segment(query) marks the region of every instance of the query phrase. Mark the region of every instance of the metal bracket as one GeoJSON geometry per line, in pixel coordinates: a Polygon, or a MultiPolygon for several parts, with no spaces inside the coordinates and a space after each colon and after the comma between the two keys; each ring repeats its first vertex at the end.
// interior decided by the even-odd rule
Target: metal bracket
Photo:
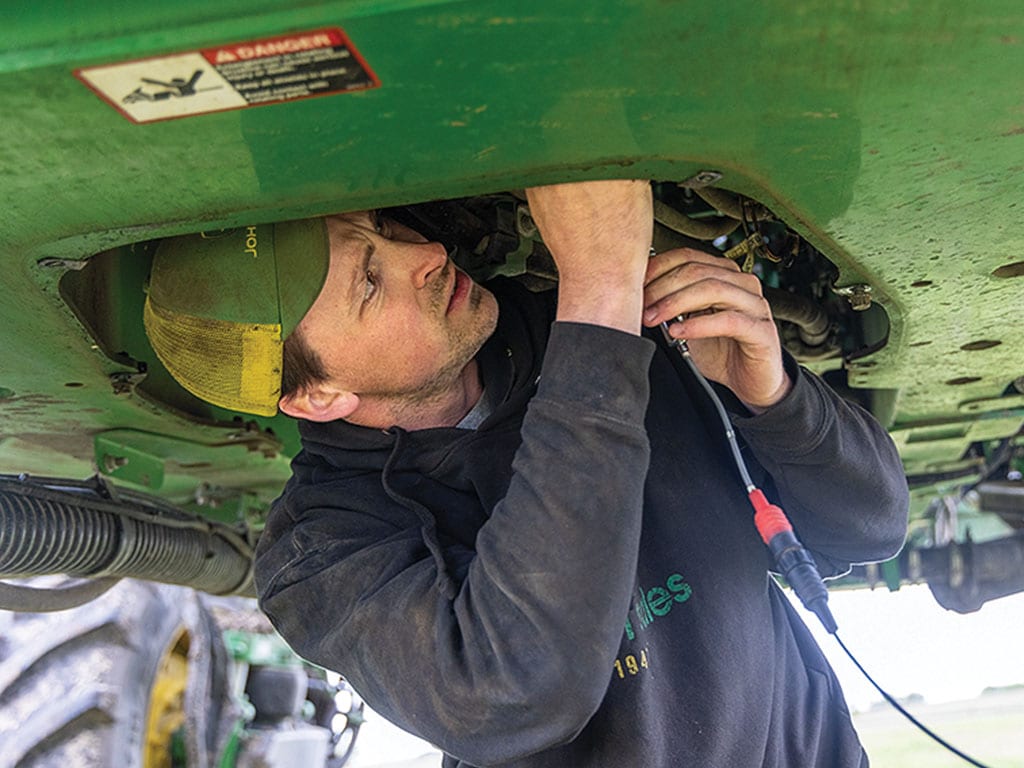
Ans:
{"type": "Polygon", "coordinates": [[[713,170],[702,170],[685,180],[678,183],[678,186],[691,189],[697,189],[713,185],[723,177],[723,173],[713,170]]]}
{"type": "Polygon", "coordinates": [[[164,479],[164,460],[129,444],[123,440],[112,439],[101,434],[96,436],[94,443],[95,456],[97,467],[102,474],[156,490],[162,487],[164,479]]]}
{"type": "Polygon", "coordinates": [[[872,303],[872,289],[870,285],[864,284],[854,284],[849,286],[835,287],[832,289],[834,293],[847,299],[851,307],[855,311],[863,311],[869,309],[872,303]]]}
{"type": "Polygon", "coordinates": [[[110,381],[115,395],[120,395],[131,394],[136,386],[146,378],[147,374],[144,370],[143,371],[127,372],[117,372],[109,376],[110,381]]]}
{"type": "Polygon", "coordinates": [[[89,263],[89,259],[65,259],[54,257],[46,257],[38,260],[35,264],[39,267],[49,269],[55,269],[57,268],[65,270],[79,271],[85,268],[89,263]]]}

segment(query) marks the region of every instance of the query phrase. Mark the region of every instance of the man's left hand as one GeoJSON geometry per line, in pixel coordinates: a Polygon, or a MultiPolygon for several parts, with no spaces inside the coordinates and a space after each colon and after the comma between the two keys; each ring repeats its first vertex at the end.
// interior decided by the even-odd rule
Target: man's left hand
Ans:
{"type": "Polygon", "coordinates": [[[695,363],[707,378],[725,385],[753,412],[758,413],[780,401],[792,389],[792,383],[783,366],[780,342],[769,304],[763,296],[760,281],[756,276],[742,272],[733,261],[688,248],[665,251],[649,259],[645,283],[643,323],[650,328],[667,320],[671,337],[686,340],[695,363]]]}

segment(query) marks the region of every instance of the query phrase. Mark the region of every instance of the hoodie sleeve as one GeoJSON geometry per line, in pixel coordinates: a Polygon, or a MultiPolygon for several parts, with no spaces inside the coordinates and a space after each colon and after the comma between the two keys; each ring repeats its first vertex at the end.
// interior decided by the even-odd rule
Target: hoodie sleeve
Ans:
{"type": "Polygon", "coordinates": [[[896,554],[902,546],[907,529],[909,494],[900,458],[889,435],[868,412],[844,400],[816,376],[787,358],[787,368],[795,385],[786,398],[762,414],[748,417],[733,416],[733,421],[761,466],[771,475],[781,503],[803,544],[815,555],[824,576],[844,573],[852,563],[884,560],[896,554]]]}
{"type": "Polygon", "coordinates": [[[651,341],[602,327],[572,323],[553,324],[538,387],[525,416],[508,491],[478,533],[474,548],[446,548],[446,556],[460,561],[458,587],[452,598],[436,587],[438,571],[413,518],[408,525],[328,507],[304,511],[302,526],[287,525],[288,495],[273,516],[259,548],[256,573],[262,608],[297,652],[309,660],[345,674],[370,705],[401,726],[471,764],[488,765],[519,758],[572,740],[601,704],[622,634],[637,564],[644,484],[650,456],[644,420],[649,394],[647,371],[654,347],[651,341]]]}

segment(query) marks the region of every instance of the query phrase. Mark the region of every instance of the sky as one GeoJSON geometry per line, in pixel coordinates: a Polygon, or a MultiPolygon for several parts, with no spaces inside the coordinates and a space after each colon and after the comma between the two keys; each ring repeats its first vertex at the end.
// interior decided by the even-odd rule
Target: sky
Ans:
{"type": "MultiPolygon", "coordinates": [[[[974,698],[986,687],[1024,684],[1024,594],[1013,595],[986,603],[978,612],[963,615],[941,608],[925,585],[915,585],[890,593],[886,588],[831,591],[829,603],[839,628],[838,635],[874,679],[896,699],[918,693],[930,704],[974,698]]],[[[813,616],[800,607],[800,612],[837,673],[851,709],[864,710],[882,699],[813,616]]]]}

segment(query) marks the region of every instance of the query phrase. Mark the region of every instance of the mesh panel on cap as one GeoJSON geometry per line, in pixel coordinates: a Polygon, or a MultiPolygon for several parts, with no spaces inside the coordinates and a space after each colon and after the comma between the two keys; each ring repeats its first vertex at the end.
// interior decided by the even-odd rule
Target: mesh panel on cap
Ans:
{"type": "Polygon", "coordinates": [[[195,395],[217,406],[263,416],[275,416],[280,395],[282,356],[281,326],[277,324],[246,324],[205,318],[164,310],[153,304],[147,296],[144,309],[144,323],[147,334],[157,356],[179,383],[195,395]]]}

